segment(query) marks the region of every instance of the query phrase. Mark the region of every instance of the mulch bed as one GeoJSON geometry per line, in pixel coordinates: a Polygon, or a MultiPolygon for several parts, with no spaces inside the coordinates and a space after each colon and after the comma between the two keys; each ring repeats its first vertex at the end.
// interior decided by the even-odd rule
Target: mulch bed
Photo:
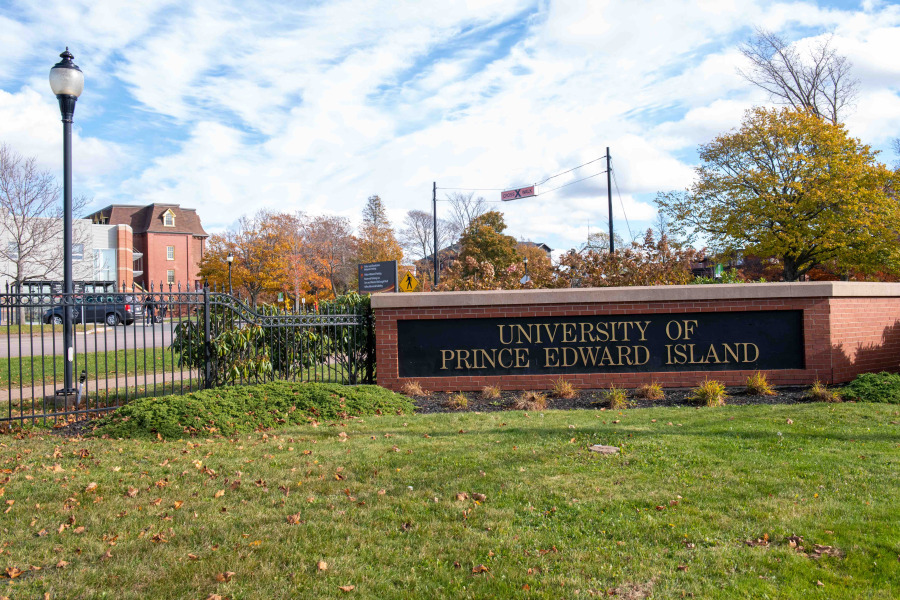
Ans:
{"type": "MultiPolygon", "coordinates": [[[[464,392],[469,405],[463,409],[449,407],[448,399],[457,392],[433,392],[427,396],[413,398],[418,413],[462,412],[469,411],[487,412],[509,410],[520,392],[516,391],[502,391],[498,399],[484,399],[479,392],[464,392]]],[[[726,404],[730,405],[783,404],[793,404],[810,402],[803,397],[808,388],[802,387],[775,388],[776,394],[770,396],[749,394],[741,388],[729,389],[726,404]]],[[[599,389],[582,389],[576,391],[576,395],[569,399],[553,397],[552,393],[547,392],[547,408],[560,410],[579,409],[598,409],[607,407],[608,403],[605,399],[606,390],[599,389]]],[[[662,400],[652,401],[629,394],[629,401],[633,403],[632,408],[643,408],[673,406],[698,406],[695,402],[688,401],[690,390],[684,389],[665,390],[666,397],[662,400]]]]}

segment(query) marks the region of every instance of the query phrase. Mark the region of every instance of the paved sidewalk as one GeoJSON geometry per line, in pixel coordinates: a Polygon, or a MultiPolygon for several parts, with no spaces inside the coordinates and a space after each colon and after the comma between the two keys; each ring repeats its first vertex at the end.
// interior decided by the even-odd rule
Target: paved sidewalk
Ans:
{"type": "MultiPolygon", "coordinates": [[[[199,372],[185,371],[149,373],[97,380],[88,379],[82,392],[88,394],[108,390],[113,393],[117,390],[123,393],[127,388],[129,392],[139,391],[143,394],[147,392],[159,394],[179,393],[183,390],[198,389],[200,385],[199,372]]],[[[12,401],[22,399],[29,400],[33,399],[38,400],[55,394],[56,389],[62,386],[61,382],[41,384],[4,389],[0,389],[0,403],[4,400],[12,401]]],[[[0,415],[2,413],[2,404],[0,404],[0,415]]]]}

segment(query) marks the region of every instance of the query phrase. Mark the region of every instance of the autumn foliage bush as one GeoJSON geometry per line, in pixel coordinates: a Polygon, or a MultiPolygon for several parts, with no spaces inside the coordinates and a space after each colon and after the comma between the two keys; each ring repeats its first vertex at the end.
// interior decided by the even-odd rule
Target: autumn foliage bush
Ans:
{"type": "Polygon", "coordinates": [[[637,395],[648,400],[655,401],[663,400],[665,397],[665,392],[660,384],[656,382],[650,382],[652,383],[640,385],[637,391],[637,395]]]}

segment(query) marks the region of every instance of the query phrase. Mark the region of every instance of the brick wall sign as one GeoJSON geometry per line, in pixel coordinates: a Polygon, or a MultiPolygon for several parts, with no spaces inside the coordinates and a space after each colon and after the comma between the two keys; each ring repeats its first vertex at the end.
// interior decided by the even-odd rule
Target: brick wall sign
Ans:
{"type": "Polygon", "coordinates": [[[397,391],[412,380],[427,390],[443,391],[480,390],[487,384],[509,390],[550,389],[560,377],[580,388],[637,387],[654,381],[666,387],[689,388],[710,377],[731,386],[745,386],[749,375],[762,370],[772,384],[806,386],[817,380],[831,384],[845,383],[862,372],[900,371],[900,283],[841,282],[806,282],[609,288],[380,294],[373,296],[378,384],[397,391]]]}
{"type": "Polygon", "coordinates": [[[478,319],[399,320],[397,324],[399,377],[453,377],[463,375],[563,374],[570,373],[698,371],[804,369],[804,351],[801,310],[771,311],[565,317],[478,319]]]}

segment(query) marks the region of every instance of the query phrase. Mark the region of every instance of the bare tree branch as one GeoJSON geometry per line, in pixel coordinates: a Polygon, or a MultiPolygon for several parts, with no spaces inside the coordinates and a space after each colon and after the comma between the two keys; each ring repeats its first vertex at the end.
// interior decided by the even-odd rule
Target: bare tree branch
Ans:
{"type": "Polygon", "coordinates": [[[459,235],[468,228],[472,221],[485,213],[488,209],[487,204],[484,198],[479,196],[475,197],[473,191],[467,194],[458,192],[445,196],[451,210],[448,219],[454,230],[454,237],[459,235]]]}
{"type": "Polygon", "coordinates": [[[748,70],[738,70],[739,74],[752,84],[767,92],[775,102],[798,109],[808,110],[817,116],[836,124],[840,122],[844,112],[852,107],[857,95],[859,81],[851,76],[851,63],[845,56],[839,55],[832,46],[833,36],[830,35],[813,47],[805,57],[795,48],[773,32],[758,28],[755,37],[741,47],[741,53],[751,62],[748,70]]]}

